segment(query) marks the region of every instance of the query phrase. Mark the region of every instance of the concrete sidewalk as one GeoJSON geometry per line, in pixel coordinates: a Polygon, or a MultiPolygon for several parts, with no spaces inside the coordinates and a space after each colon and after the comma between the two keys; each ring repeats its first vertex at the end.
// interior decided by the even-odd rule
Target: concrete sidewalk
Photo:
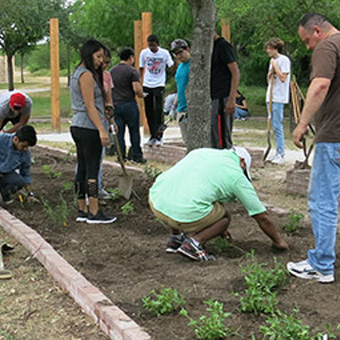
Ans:
{"type": "MultiPolygon", "coordinates": [[[[65,142],[73,142],[71,135],[68,131],[67,133],[38,134],[38,140],[44,141],[65,142]]],[[[164,133],[163,140],[166,143],[182,142],[179,126],[171,126],[166,129],[164,133]]],[[[295,149],[297,150],[285,150],[285,159],[286,163],[291,164],[295,164],[296,161],[304,161],[305,158],[302,150],[295,149]]],[[[140,132],[143,145],[147,142],[148,138],[149,137],[145,137],[143,127],[141,127],[140,132]]],[[[130,145],[130,140],[128,131],[126,131],[125,138],[126,143],[128,148],[130,145]]],[[[244,131],[246,133],[247,129],[235,129],[234,131],[240,132],[244,131]]],[[[313,152],[309,159],[309,163],[311,164],[313,157],[313,152]]],[[[275,153],[275,149],[272,148],[270,155],[275,153]]],[[[265,148],[258,147],[257,149],[261,149],[265,152],[265,148]]]]}

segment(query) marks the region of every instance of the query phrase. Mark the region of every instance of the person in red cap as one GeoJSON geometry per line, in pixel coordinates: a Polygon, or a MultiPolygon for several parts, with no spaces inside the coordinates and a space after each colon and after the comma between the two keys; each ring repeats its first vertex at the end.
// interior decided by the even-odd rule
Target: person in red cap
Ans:
{"type": "Polygon", "coordinates": [[[32,101],[30,97],[24,93],[19,91],[11,91],[3,93],[0,97],[0,131],[9,133],[13,133],[17,131],[20,127],[26,125],[30,117],[32,105],[32,101]],[[12,123],[11,127],[5,131],[2,131],[8,122],[12,123]]]}

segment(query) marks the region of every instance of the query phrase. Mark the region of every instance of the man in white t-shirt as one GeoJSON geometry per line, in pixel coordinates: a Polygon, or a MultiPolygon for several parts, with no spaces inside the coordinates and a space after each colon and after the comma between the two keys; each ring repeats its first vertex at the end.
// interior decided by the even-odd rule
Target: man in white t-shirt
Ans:
{"type": "Polygon", "coordinates": [[[274,164],[284,165],[284,159],[285,141],[283,124],[284,112],[284,105],[289,102],[289,89],[290,81],[291,63],[288,57],[280,53],[285,42],[278,38],[273,38],[265,43],[265,52],[271,57],[267,77],[268,84],[266,96],[266,102],[268,107],[271,89],[271,78],[274,76],[272,96],[272,112],[268,112],[271,116],[271,123],[273,128],[275,141],[276,141],[276,156],[268,159],[274,164]]]}
{"type": "Polygon", "coordinates": [[[169,52],[166,49],[159,47],[159,40],[157,36],[153,34],[147,37],[148,48],[141,51],[140,58],[140,65],[141,75],[144,69],[143,87],[146,115],[150,131],[150,138],[146,144],[150,146],[156,145],[159,146],[162,144],[162,134],[158,131],[163,119],[162,112],[163,96],[166,80],[166,67],[171,68],[174,64],[169,52]]]}

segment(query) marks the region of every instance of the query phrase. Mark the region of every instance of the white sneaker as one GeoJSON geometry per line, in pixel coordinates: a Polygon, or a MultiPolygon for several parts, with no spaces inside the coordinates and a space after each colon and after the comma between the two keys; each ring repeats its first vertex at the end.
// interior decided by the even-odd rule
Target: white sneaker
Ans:
{"type": "Polygon", "coordinates": [[[160,139],[156,139],[155,141],[155,145],[159,147],[160,146],[164,143],[163,142],[162,138],[160,139]]]}
{"type": "Polygon", "coordinates": [[[266,160],[266,161],[271,162],[277,157],[276,155],[272,153],[272,154],[267,157],[266,160]]]}
{"type": "Polygon", "coordinates": [[[156,139],[154,138],[150,138],[146,143],[147,146],[151,147],[156,144],[156,139]]]}
{"type": "Polygon", "coordinates": [[[279,155],[277,155],[271,162],[272,164],[283,165],[285,164],[285,161],[283,156],[279,155]]]}
{"type": "Polygon", "coordinates": [[[98,193],[98,198],[101,199],[106,200],[111,199],[111,197],[109,193],[104,189],[102,188],[98,193]]]}
{"type": "Polygon", "coordinates": [[[321,283],[329,283],[334,282],[334,275],[332,274],[323,274],[315,270],[308,264],[307,260],[303,260],[305,261],[297,262],[288,262],[286,266],[289,272],[294,276],[304,279],[313,279],[321,283]]]}

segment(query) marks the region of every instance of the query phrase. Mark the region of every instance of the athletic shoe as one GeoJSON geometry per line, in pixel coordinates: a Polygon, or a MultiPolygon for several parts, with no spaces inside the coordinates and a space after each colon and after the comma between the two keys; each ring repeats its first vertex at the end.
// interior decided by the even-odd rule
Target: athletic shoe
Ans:
{"type": "Polygon", "coordinates": [[[146,143],[147,146],[151,147],[156,144],[156,139],[154,138],[150,138],[146,143]]]}
{"type": "Polygon", "coordinates": [[[90,224],[109,224],[115,222],[117,218],[115,217],[109,217],[104,214],[100,211],[97,211],[99,212],[95,215],[94,215],[90,212],[89,212],[87,217],[86,222],[90,224]]]}
{"type": "Polygon", "coordinates": [[[178,252],[185,256],[197,261],[205,261],[214,260],[216,259],[214,255],[210,254],[208,254],[202,246],[203,245],[195,245],[195,244],[191,238],[186,238],[178,249],[178,252]]]}
{"type": "Polygon", "coordinates": [[[106,200],[111,199],[111,197],[109,193],[104,189],[102,188],[98,193],[98,199],[106,200]]]}
{"type": "Polygon", "coordinates": [[[78,210],[78,213],[76,218],[76,222],[85,222],[87,221],[88,213],[81,210],[78,210]]]}
{"type": "Polygon", "coordinates": [[[168,241],[166,251],[168,253],[177,253],[178,249],[182,244],[185,239],[185,234],[181,233],[182,234],[175,234],[171,235],[168,241]]]}
{"type": "Polygon", "coordinates": [[[132,158],[129,160],[133,163],[142,164],[146,164],[147,162],[147,160],[142,157],[140,158],[132,158]]]}
{"type": "Polygon", "coordinates": [[[160,146],[164,143],[163,142],[162,138],[158,138],[160,139],[156,139],[155,144],[155,145],[159,147],[160,146]]]}
{"type": "Polygon", "coordinates": [[[287,268],[290,273],[295,276],[304,279],[313,279],[321,283],[330,283],[334,281],[334,275],[332,274],[323,274],[315,270],[308,264],[307,260],[302,261],[294,263],[295,262],[288,262],[287,264],[287,268]]]}
{"type": "Polygon", "coordinates": [[[266,160],[268,162],[272,162],[277,156],[276,155],[272,153],[272,154],[267,157],[266,160]]]}
{"type": "Polygon", "coordinates": [[[284,165],[285,163],[284,157],[280,155],[278,155],[270,162],[273,164],[280,165],[284,165]]]}
{"type": "Polygon", "coordinates": [[[14,201],[13,197],[12,199],[11,196],[9,194],[5,195],[5,194],[0,195],[2,196],[2,201],[5,205],[9,205],[13,203],[14,201]]]}

